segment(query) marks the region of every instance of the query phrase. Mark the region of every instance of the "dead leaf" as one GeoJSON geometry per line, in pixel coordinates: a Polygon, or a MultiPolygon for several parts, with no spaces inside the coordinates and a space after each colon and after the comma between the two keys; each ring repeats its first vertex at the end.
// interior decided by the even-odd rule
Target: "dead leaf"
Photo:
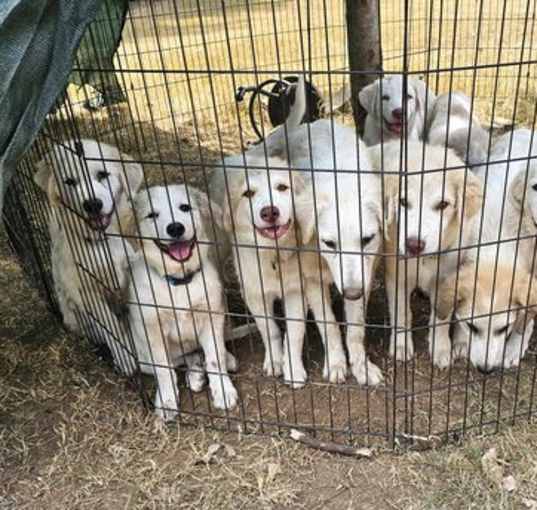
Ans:
{"type": "Polygon", "coordinates": [[[270,484],[274,479],[276,476],[280,471],[280,466],[277,464],[273,463],[269,463],[267,466],[267,474],[265,482],[266,484],[270,484]]]}
{"type": "Polygon", "coordinates": [[[497,453],[496,448],[490,448],[483,456],[481,460],[481,464],[483,472],[487,479],[491,482],[500,486],[502,482],[503,478],[503,468],[498,462],[497,453]]]}
{"type": "Polygon", "coordinates": [[[209,445],[206,454],[199,458],[194,462],[195,465],[204,464],[208,464],[214,461],[215,459],[215,454],[221,449],[222,445],[217,443],[216,443],[209,445]]]}
{"type": "Polygon", "coordinates": [[[502,489],[508,492],[512,492],[516,490],[518,486],[518,484],[515,478],[511,475],[507,476],[507,477],[503,478],[501,485],[502,489]]]}
{"type": "Polygon", "coordinates": [[[537,510],[537,501],[529,498],[521,498],[521,501],[524,506],[530,510],[537,510]]]}
{"type": "Polygon", "coordinates": [[[223,445],[225,446],[226,453],[229,458],[233,458],[236,457],[236,453],[235,449],[231,446],[227,444],[223,445]]]}

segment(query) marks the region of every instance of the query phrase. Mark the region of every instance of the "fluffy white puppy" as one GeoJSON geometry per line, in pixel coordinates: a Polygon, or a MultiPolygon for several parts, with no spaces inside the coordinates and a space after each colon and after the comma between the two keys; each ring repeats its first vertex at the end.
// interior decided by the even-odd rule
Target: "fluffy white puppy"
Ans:
{"type": "Polygon", "coordinates": [[[378,172],[373,172],[366,147],[358,138],[355,130],[328,120],[320,120],[310,124],[301,126],[285,132],[282,128],[269,137],[264,148],[270,155],[283,157],[289,160],[293,167],[302,169],[304,177],[310,182],[314,203],[312,208],[313,218],[311,229],[303,231],[303,242],[310,243],[319,250],[329,270],[330,276],[345,299],[346,320],[348,324],[346,341],[351,370],[359,383],[372,385],[380,383],[383,378],[380,369],[368,359],[364,348],[365,326],[365,312],[379,252],[382,245],[383,212],[381,179],[378,172]]]}
{"type": "MultiPolygon", "coordinates": [[[[383,146],[384,171],[396,172],[402,167],[403,175],[393,175],[387,188],[389,227],[387,233],[386,252],[397,255],[389,258],[386,267],[386,283],[391,319],[396,331],[391,337],[390,352],[397,360],[404,361],[413,357],[413,343],[409,330],[411,325],[410,302],[412,293],[417,287],[430,297],[433,309],[430,317],[429,350],[434,364],[439,367],[448,366],[451,361],[451,346],[449,336],[449,324],[438,325],[434,309],[438,294],[437,287],[440,281],[448,275],[454,274],[468,256],[468,250],[476,243],[478,220],[482,195],[482,188],[479,179],[466,169],[462,161],[450,150],[435,146],[425,146],[420,142],[409,142],[407,155],[400,153],[400,143],[392,142],[383,146]]],[[[380,145],[373,163],[380,165],[380,145]]]]}
{"type": "Polygon", "coordinates": [[[34,177],[35,181],[47,194],[52,210],[49,226],[52,249],[51,258],[54,284],[64,323],[69,330],[87,335],[97,342],[105,342],[110,349],[116,366],[126,375],[133,374],[135,364],[127,333],[115,314],[117,298],[126,290],[128,279],[128,255],[132,253],[132,248],[121,236],[131,221],[131,202],[143,179],[143,171],[140,165],[133,163],[130,157],[120,154],[116,147],[92,140],[69,141],[57,146],[40,164],[34,177]]]}
{"type": "Polygon", "coordinates": [[[232,245],[235,265],[243,297],[254,318],[263,340],[265,349],[264,372],[271,377],[283,374],[285,382],[296,388],[302,387],[308,377],[302,359],[307,311],[311,309],[317,321],[325,349],[324,377],[332,382],[343,382],[346,374],[346,361],[340,331],[331,308],[329,287],[331,280],[328,270],[313,250],[299,253],[303,232],[311,230],[310,224],[313,220],[313,205],[303,179],[296,169],[290,170],[287,163],[277,158],[266,159],[257,147],[243,154],[226,158],[222,167],[216,170],[211,181],[211,191],[216,196],[221,196],[224,204],[224,226],[228,243],[232,245]],[[286,337],[282,340],[280,331],[273,317],[275,299],[283,299],[286,319],[286,337]],[[324,269],[324,280],[318,273],[324,269]]]}
{"type": "Polygon", "coordinates": [[[423,139],[425,132],[425,123],[435,99],[435,95],[426,85],[424,81],[408,76],[406,94],[404,90],[404,75],[394,74],[377,80],[360,91],[359,98],[360,103],[367,112],[363,137],[366,144],[370,146],[396,139],[400,140],[403,135],[408,139],[423,139]]]}
{"type": "Polygon", "coordinates": [[[194,391],[201,389],[202,379],[198,358],[187,355],[201,347],[205,356],[205,364],[214,405],[218,409],[228,409],[236,406],[238,394],[227,372],[237,364],[231,354],[226,351],[224,340],[224,316],[225,310],[222,285],[216,268],[209,255],[212,229],[206,228],[203,215],[217,222],[221,215],[221,209],[196,189],[182,185],[155,186],[140,194],[136,201],[136,215],[140,238],[140,250],[132,262],[132,278],[129,288],[129,317],[141,370],[156,377],[155,413],[166,420],[174,419],[180,409],[175,368],[184,361],[190,366],[189,383],[194,391]]]}
{"type": "Polygon", "coordinates": [[[458,157],[471,166],[478,165],[484,161],[489,147],[490,136],[482,127],[475,114],[471,115],[472,107],[470,98],[460,92],[440,94],[435,101],[428,119],[427,136],[427,141],[433,145],[446,146],[454,150],[458,157]]]}

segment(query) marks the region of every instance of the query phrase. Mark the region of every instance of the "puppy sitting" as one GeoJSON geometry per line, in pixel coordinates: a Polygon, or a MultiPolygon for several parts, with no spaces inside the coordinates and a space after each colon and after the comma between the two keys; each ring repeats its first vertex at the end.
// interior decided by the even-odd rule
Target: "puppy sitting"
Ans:
{"type": "MultiPolygon", "coordinates": [[[[398,171],[401,160],[404,173],[400,176],[391,176],[386,187],[387,194],[388,232],[385,251],[399,256],[389,258],[386,268],[386,284],[392,322],[397,326],[396,334],[392,335],[390,346],[391,355],[402,362],[413,357],[413,343],[410,334],[406,337],[411,324],[409,315],[411,294],[417,287],[431,298],[433,311],[430,318],[429,349],[434,364],[439,367],[447,367],[451,360],[449,333],[449,325],[436,325],[434,308],[438,293],[437,286],[439,280],[454,273],[468,256],[469,248],[475,244],[482,196],[481,183],[472,173],[466,170],[462,161],[450,150],[442,148],[409,141],[406,156],[400,154],[400,142],[393,142],[384,146],[384,171],[398,171]]],[[[379,157],[374,164],[379,165],[379,157]]]]}
{"type": "Polygon", "coordinates": [[[302,358],[306,315],[310,308],[318,321],[324,321],[319,326],[325,349],[324,377],[333,382],[344,382],[346,374],[346,361],[340,332],[331,308],[329,286],[332,280],[328,269],[311,247],[312,251],[296,253],[302,242],[301,231],[312,231],[313,203],[302,178],[297,170],[289,170],[287,163],[277,157],[267,160],[257,153],[258,147],[242,155],[229,157],[224,160],[225,169],[216,169],[211,184],[214,193],[229,190],[229,197],[224,199],[224,226],[229,243],[233,246],[234,259],[244,300],[254,317],[265,347],[264,372],[271,377],[283,374],[285,382],[296,388],[303,386],[307,378],[302,358]],[[284,301],[287,330],[283,345],[280,331],[273,317],[275,299],[284,301]]]}
{"type": "Polygon", "coordinates": [[[425,132],[425,123],[436,97],[432,91],[427,89],[425,82],[411,77],[407,78],[407,90],[404,98],[404,75],[394,74],[377,80],[360,91],[359,98],[360,103],[367,112],[364,130],[363,140],[369,146],[388,142],[392,140],[400,140],[403,135],[408,139],[423,139],[425,132]]]}
{"type": "Polygon", "coordinates": [[[93,140],[71,141],[56,146],[50,155],[40,165],[34,177],[35,182],[46,192],[52,208],[52,215],[49,222],[52,250],[51,257],[53,278],[58,302],[65,326],[73,332],[85,334],[97,342],[105,342],[111,351],[116,367],[126,375],[131,375],[135,369],[135,362],[130,350],[127,332],[114,313],[116,301],[115,296],[120,295],[126,290],[128,277],[128,255],[133,252],[131,246],[119,236],[129,223],[131,214],[131,202],[142,181],[143,173],[141,166],[132,162],[130,157],[121,155],[116,148],[93,140]]]}
{"type": "Polygon", "coordinates": [[[157,381],[157,389],[154,402],[156,414],[166,420],[174,419],[180,409],[175,368],[185,360],[190,369],[188,375],[190,387],[195,391],[201,389],[203,378],[197,358],[189,355],[201,346],[205,356],[205,363],[214,404],[217,409],[230,409],[237,404],[238,394],[228,374],[228,368],[233,369],[237,362],[226,350],[224,342],[224,317],[225,309],[222,287],[218,273],[209,256],[210,231],[204,227],[203,214],[215,219],[221,217],[220,207],[208,201],[206,196],[193,188],[182,185],[154,187],[140,194],[136,201],[136,214],[141,246],[132,263],[132,279],[129,289],[129,317],[141,370],[145,373],[154,375],[157,381]]]}
{"type": "Polygon", "coordinates": [[[427,141],[433,145],[446,146],[453,149],[459,158],[466,162],[471,167],[480,164],[485,160],[489,146],[489,135],[482,127],[476,116],[471,114],[472,107],[470,98],[461,93],[455,92],[440,95],[434,103],[429,119],[427,130],[427,141]]]}

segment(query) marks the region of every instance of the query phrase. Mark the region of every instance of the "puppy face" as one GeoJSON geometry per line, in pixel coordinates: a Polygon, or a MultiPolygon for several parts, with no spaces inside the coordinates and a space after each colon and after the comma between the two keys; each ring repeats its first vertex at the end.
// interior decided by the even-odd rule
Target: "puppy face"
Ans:
{"type": "Polygon", "coordinates": [[[304,190],[304,182],[298,172],[293,170],[289,171],[287,165],[277,158],[270,158],[269,163],[269,169],[255,169],[256,166],[266,166],[265,161],[248,161],[255,168],[248,168],[247,173],[240,169],[228,170],[228,184],[229,196],[224,199],[226,205],[224,215],[224,225],[227,231],[232,232],[233,228],[240,239],[247,240],[259,246],[269,246],[274,247],[277,243],[285,243],[294,230],[295,223],[300,223],[301,216],[312,215],[312,211],[304,211],[301,194],[304,190]]]}
{"type": "Polygon", "coordinates": [[[382,243],[382,211],[380,179],[373,175],[365,175],[337,174],[337,182],[329,178],[318,189],[316,196],[317,222],[316,227],[322,256],[327,263],[336,286],[346,299],[358,299],[369,292],[369,286],[373,275],[376,257],[382,243]]]}
{"type": "Polygon", "coordinates": [[[476,267],[472,265],[462,269],[459,275],[456,302],[454,298],[456,275],[445,285],[440,288],[440,305],[439,316],[445,318],[450,314],[445,312],[455,303],[454,317],[459,324],[460,336],[457,341],[463,341],[467,347],[470,360],[474,366],[484,372],[489,372],[502,366],[506,345],[514,334],[523,334],[526,325],[532,320],[536,313],[533,308],[524,308],[537,304],[536,281],[531,282],[528,274],[522,271],[517,271],[512,289],[513,275],[513,264],[500,264],[496,266],[492,262],[480,261],[476,280],[476,267]]]}
{"type": "MultiPolygon", "coordinates": [[[[362,105],[368,112],[377,116],[382,123],[383,131],[388,137],[392,136],[400,137],[406,124],[410,129],[414,124],[418,113],[422,110],[425,99],[425,83],[408,77],[406,94],[404,90],[404,80],[403,75],[392,75],[378,80],[362,90],[359,96],[362,105]]],[[[429,98],[429,102],[433,101],[432,93],[429,98]]]]}
{"type": "MultiPolygon", "coordinates": [[[[474,225],[473,220],[480,208],[482,198],[481,183],[471,172],[465,170],[462,161],[449,151],[447,159],[446,171],[442,171],[445,161],[445,148],[427,146],[424,161],[422,157],[423,147],[418,143],[409,145],[407,162],[403,169],[412,175],[401,175],[401,188],[393,190],[394,196],[393,208],[398,220],[399,234],[399,253],[411,257],[437,254],[443,250],[457,246],[461,235],[461,223],[463,230],[463,242],[474,225]]],[[[400,187],[398,178],[395,182],[395,188],[400,187]]]]}
{"type": "Polygon", "coordinates": [[[43,161],[34,178],[36,182],[46,192],[53,206],[63,206],[63,211],[70,217],[69,221],[75,222],[73,231],[87,238],[94,238],[107,231],[119,214],[119,206],[132,198],[138,189],[143,178],[143,172],[140,166],[127,161],[125,165],[118,161],[105,161],[123,159],[118,150],[114,147],[91,140],[82,140],[78,147],[83,154],[82,158],[76,154],[74,141],[66,142],[66,146],[56,146],[51,154],[52,166],[43,161]]]}
{"type": "MultiPolygon", "coordinates": [[[[166,274],[181,277],[200,268],[200,253],[203,258],[208,248],[202,216],[204,207],[208,207],[208,200],[199,192],[191,187],[187,188],[183,185],[155,186],[140,193],[136,201],[136,215],[143,252],[148,263],[162,275],[166,274]]],[[[213,215],[217,216],[221,214],[218,207],[211,203],[213,215]]]]}

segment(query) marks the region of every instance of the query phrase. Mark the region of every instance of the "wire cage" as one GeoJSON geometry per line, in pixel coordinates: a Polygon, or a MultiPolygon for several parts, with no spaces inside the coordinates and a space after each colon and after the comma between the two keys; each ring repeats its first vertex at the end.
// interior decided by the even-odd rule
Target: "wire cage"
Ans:
{"type": "MultiPolygon", "coordinates": [[[[119,83],[123,100],[92,107],[98,91],[88,86],[70,85],[19,168],[6,201],[4,220],[12,246],[55,313],[82,335],[108,346],[117,365],[131,356],[137,369],[134,378],[145,402],[165,408],[169,403],[155,398],[155,376],[171,386],[176,383],[162,372],[178,371],[177,407],[162,416],[186,423],[206,423],[215,428],[271,433],[297,428],[336,442],[406,446],[460,438],[471,431],[486,433],[534,414],[535,352],[532,343],[532,271],[523,269],[527,258],[532,269],[535,229],[525,230],[525,213],[531,219],[532,143],[519,151],[517,137],[510,136],[505,155],[495,160],[493,154],[503,132],[533,127],[536,113],[535,56],[534,46],[536,3],[522,0],[461,1],[415,0],[378,2],[383,69],[373,79],[402,74],[403,92],[408,94],[411,81],[421,79],[429,92],[427,109],[443,94],[461,92],[469,98],[470,116],[488,133],[478,171],[459,159],[458,167],[443,145],[441,168],[414,168],[403,175],[409,160],[428,147],[403,135],[395,152],[380,150],[381,172],[355,161],[351,168],[334,168],[355,177],[375,173],[380,183],[378,230],[370,234],[381,239],[376,252],[344,250],[342,236],[364,236],[367,214],[361,209],[362,191],[358,191],[351,203],[340,203],[338,191],[326,192],[337,217],[332,239],[321,238],[317,195],[305,205],[298,204],[300,187],[316,182],[313,173],[322,171],[315,162],[315,118],[323,117],[331,135],[316,149],[338,158],[337,124],[353,130],[354,120],[349,102],[351,77],[347,39],[346,1],[338,0],[134,0],[129,3],[113,65],[100,59],[89,68],[79,53],[75,72],[96,74],[105,83],[119,83]],[[236,224],[229,229],[232,248],[227,254],[216,229],[228,212],[235,224],[233,194],[240,185],[233,175],[242,173],[246,185],[241,212],[248,219],[256,214],[255,182],[248,184],[248,172],[274,170],[266,148],[261,168],[247,168],[243,151],[260,151],[275,125],[285,119],[288,109],[278,93],[302,76],[309,85],[309,113],[316,109],[305,129],[310,164],[299,167],[289,156],[296,140],[284,126],[286,163],[277,169],[288,182],[280,191],[269,184],[268,213],[274,215],[275,193],[289,193],[292,198],[291,214],[308,213],[314,225],[311,244],[298,242],[295,251],[251,233],[255,243],[241,241],[236,224]],[[142,272],[157,259],[144,250],[162,243],[140,226],[148,218],[156,227],[155,207],[173,210],[175,184],[187,183],[181,203],[210,212],[205,240],[198,236],[195,250],[202,261],[214,247],[220,274],[200,270],[206,310],[198,310],[189,295],[185,306],[174,303],[173,294],[191,286],[188,278],[199,278],[184,269],[179,280],[163,275],[161,290],[147,292],[154,282],[142,272]],[[87,186],[95,199],[90,169],[105,168],[105,183],[114,164],[125,175],[133,163],[143,170],[139,194],[129,202],[134,224],[121,223],[116,233],[108,231],[98,254],[83,234],[84,206],[56,197],[54,189],[65,185],[77,165],[85,169],[75,184],[87,186]],[[239,363],[230,378],[239,395],[233,409],[217,410],[213,391],[221,379],[197,393],[204,375],[227,363],[225,351],[217,352],[217,364],[197,357],[197,347],[184,346],[161,361],[142,359],[135,336],[144,332],[147,346],[164,335],[180,336],[193,309],[209,326],[211,338],[225,331],[226,346],[239,363]],[[384,382],[375,386],[365,366],[366,385],[352,373],[324,378],[322,336],[340,337],[345,359],[352,354],[344,340],[358,328],[364,333],[368,360],[378,366],[384,382]],[[263,328],[285,345],[298,322],[306,328],[302,357],[307,377],[285,381],[264,371],[265,350],[259,330],[263,328]],[[325,260],[356,256],[361,261],[365,254],[376,260],[369,290],[359,300],[364,318],[358,325],[346,318],[346,290],[325,260]],[[486,189],[500,171],[508,173],[513,161],[523,166],[522,206],[512,234],[486,238],[488,215],[501,208],[500,224],[511,202],[507,179],[498,193],[486,189]],[[454,239],[433,253],[404,251],[411,230],[410,195],[420,200],[419,229],[425,231],[440,217],[440,232],[454,239]],[[452,225],[449,207],[469,207],[464,190],[472,179],[479,180],[476,241],[463,246],[461,228],[450,234],[441,225],[452,225]],[[312,297],[299,296],[301,312],[291,318],[290,299],[281,299],[288,287],[304,280],[302,264],[315,268],[312,297]],[[450,331],[449,362],[440,369],[432,362],[427,340],[450,331]],[[115,266],[112,241],[124,249],[126,288],[138,277],[144,290],[117,297],[122,285],[115,266]],[[75,315],[66,321],[65,304],[63,273],[79,283],[79,302],[75,315]],[[404,351],[414,342],[416,354],[395,362],[388,343],[394,334],[404,351]],[[462,193],[449,203],[447,177],[450,171],[463,175],[462,193]],[[47,194],[36,185],[34,177],[43,165],[54,170],[47,194]],[[510,271],[500,272],[502,244],[515,243],[510,271]],[[244,295],[255,293],[251,272],[258,273],[258,311],[245,304],[244,295]],[[429,283],[418,283],[415,271],[426,271],[430,260],[436,261],[429,283]],[[520,275],[527,275],[524,299],[512,304],[520,275]],[[492,350],[501,351],[499,369],[492,372],[486,360],[492,350]],[[449,253],[458,260],[447,276],[439,261],[449,253]],[[159,328],[137,324],[137,333],[129,318],[144,323],[144,306],[159,328]],[[277,279],[260,269],[268,249],[277,279]],[[448,316],[430,315],[442,300],[451,302],[448,316]],[[472,349],[482,341],[486,366],[480,368],[472,349]],[[50,240],[62,232],[68,260],[50,240]],[[388,306],[390,291],[401,304],[392,318],[388,306]],[[481,273],[474,267],[494,246],[496,259],[483,262],[481,273]],[[221,291],[214,281],[221,282],[226,305],[209,306],[221,291]],[[215,192],[210,183],[216,171],[227,175],[215,192]],[[468,312],[458,311],[463,286],[467,288],[468,312]],[[427,199],[440,193],[442,205],[427,211],[427,199]],[[390,267],[395,268],[395,287],[385,284],[390,267]],[[300,261],[284,275],[283,266],[293,256],[300,261]],[[430,189],[425,175],[444,176],[430,189]],[[169,192],[148,195],[144,188],[157,186],[169,192]],[[461,270],[467,251],[473,273],[461,270]],[[357,225],[353,233],[343,229],[349,217],[357,225]],[[243,259],[236,253],[247,248],[255,255],[243,259]],[[469,343],[457,345],[456,334],[469,337],[469,343]],[[389,190],[400,199],[387,206],[389,190]],[[151,209],[143,218],[132,208],[151,209]],[[212,203],[199,198],[196,190],[209,195],[212,203]],[[315,300],[319,314],[306,313],[315,300]],[[492,290],[480,281],[488,274],[492,290]],[[493,318],[504,317],[505,329],[493,318]],[[489,295],[488,308],[479,301],[489,295]],[[507,307],[498,306],[509,295],[507,307]],[[88,151],[87,140],[97,141],[88,151]],[[299,172],[304,182],[294,181],[299,172]]],[[[99,28],[119,13],[107,11],[89,27],[98,46],[99,28]]],[[[354,154],[369,151],[356,137],[354,154]]],[[[339,185],[333,169],[327,187],[339,185]]],[[[187,247],[181,246],[174,252],[181,261],[187,247]]],[[[194,320],[192,337],[202,340],[194,320]]],[[[176,214],[196,216],[189,208],[176,214]]],[[[169,223],[180,223],[173,213],[169,223]]]]}

